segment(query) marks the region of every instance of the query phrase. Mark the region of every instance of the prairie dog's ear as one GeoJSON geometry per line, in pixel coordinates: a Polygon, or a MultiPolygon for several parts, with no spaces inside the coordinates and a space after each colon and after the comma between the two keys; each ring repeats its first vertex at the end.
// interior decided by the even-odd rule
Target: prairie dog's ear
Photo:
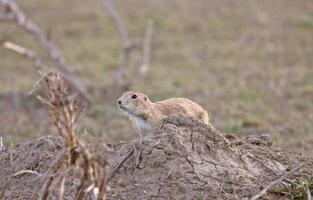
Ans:
{"type": "Polygon", "coordinates": [[[148,99],[148,98],[145,94],[144,99],[146,102],[148,99]]]}

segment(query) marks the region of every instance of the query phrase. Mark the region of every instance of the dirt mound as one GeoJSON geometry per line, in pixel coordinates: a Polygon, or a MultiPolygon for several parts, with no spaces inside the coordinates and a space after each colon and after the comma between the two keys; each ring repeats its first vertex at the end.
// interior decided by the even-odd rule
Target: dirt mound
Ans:
{"type": "Polygon", "coordinates": [[[57,157],[58,154],[62,151],[63,145],[61,138],[51,136],[47,136],[33,141],[29,143],[21,144],[17,145],[5,152],[0,152],[0,199],[33,199],[38,198],[38,193],[44,181],[41,177],[34,174],[28,173],[24,173],[19,175],[18,173],[24,170],[29,170],[36,171],[41,174],[44,174],[51,164],[57,157]]]}
{"type": "MultiPolygon", "coordinates": [[[[142,144],[136,141],[108,146],[104,145],[89,145],[95,150],[99,156],[106,156],[110,164],[108,194],[107,199],[239,199],[250,198],[261,190],[270,182],[291,170],[301,163],[307,163],[309,159],[299,154],[293,154],[271,146],[271,142],[269,136],[249,136],[244,142],[232,136],[228,136],[231,142],[231,147],[221,137],[213,133],[210,128],[194,119],[177,116],[173,116],[162,121],[154,130],[152,134],[144,138],[142,144]]],[[[43,183],[42,176],[62,151],[62,140],[56,137],[49,136],[41,138],[32,142],[15,146],[5,152],[0,153],[0,199],[33,199],[38,198],[38,194],[43,183]],[[32,170],[37,172],[41,175],[27,173],[18,173],[23,170],[32,170]]],[[[312,164],[299,168],[296,174],[283,179],[285,185],[298,184],[294,182],[299,178],[312,173],[312,164]]],[[[72,173],[65,183],[65,199],[73,199],[73,193],[77,188],[76,174],[72,173]]],[[[268,195],[274,199],[287,198],[285,194],[278,189],[268,195]]],[[[58,191],[51,191],[50,199],[58,199],[58,191]]],[[[61,174],[56,174],[55,179],[60,178],[61,174]]]]}

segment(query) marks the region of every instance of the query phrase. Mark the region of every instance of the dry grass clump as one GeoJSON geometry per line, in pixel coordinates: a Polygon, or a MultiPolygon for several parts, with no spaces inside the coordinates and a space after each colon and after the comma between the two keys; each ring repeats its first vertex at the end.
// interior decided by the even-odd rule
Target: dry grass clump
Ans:
{"type": "Polygon", "coordinates": [[[80,126],[80,119],[85,107],[83,103],[79,101],[77,95],[71,93],[67,84],[63,78],[62,74],[58,72],[41,73],[42,79],[39,81],[43,83],[45,98],[39,96],[38,98],[48,110],[51,119],[59,134],[64,139],[65,148],[64,152],[59,157],[56,161],[49,169],[47,173],[45,182],[42,189],[41,199],[48,199],[53,186],[58,186],[60,199],[63,199],[65,182],[67,174],[72,170],[78,171],[82,171],[81,175],[79,178],[79,185],[75,195],[75,199],[106,199],[107,175],[107,165],[106,160],[98,158],[93,154],[77,136],[80,126]],[[54,175],[58,173],[64,173],[58,184],[54,183],[54,175]]]}

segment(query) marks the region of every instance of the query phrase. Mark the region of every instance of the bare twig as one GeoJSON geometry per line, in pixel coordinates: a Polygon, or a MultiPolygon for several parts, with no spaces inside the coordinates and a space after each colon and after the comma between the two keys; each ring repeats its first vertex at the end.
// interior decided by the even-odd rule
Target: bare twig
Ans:
{"type": "Polygon", "coordinates": [[[131,43],[129,39],[128,34],[125,28],[123,21],[113,5],[110,0],[100,0],[104,8],[105,8],[112,18],[116,26],[116,28],[119,34],[120,39],[125,50],[131,46],[131,43]]]}
{"type": "Polygon", "coordinates": [[[134,147],[131,151],[130,149],[129,151],[119,162],[114,165],[112,171],[110,171],[110,173],[108,177],[108,181],[112,178],[115,173],[121,166],[124,162],[130,155],[134,153],[134,147]]]}
{"type": "Polygon", "coordinates": [[[65,64],[65,60],[57,46],[51,41],[47,37],[43,32],[40,27],[29,18],[25,14],[14,1],[10,0],[0,0],[0,3],[6,8],[7,14],[9,14],[11,19],[14,15],[14,21],[27,32],[31,34],[41,45],[47,52],[51,59],[55,64],[58,69],[63,73],[66,80],[76,91],[80,93],[82,97],[86,100],[86,102],[90,103],[91,97],[87,89],[78,78],[78,77],[71,72],[67,69],[65,64]]]}
{"type": "Polygon", "coordinates": [[[305,190],[307,198],[307,200],[312,200],[312,198],[310,190],[308,185],[305,185],[305,190]]]}
{"type": "Polygon", "coordinates": [[[88,176],[85,170],[83,176],[80,177],[80,181],[79,186],[77,190],[77,192],[74,198],[76,200],[83,200],[85,196],[87,193],[87,191],[85,190],[87,186],[87,182],[86,184],[88,177],[88,176]]]}
{"type": "Polygon", "coordinates": [[[60,185],[60,200],[63,200],[64,196],[64,187],[66,178],[66,174],[65,173],[64,177],[62,177],[60,185]]]}
{"type": "Polygon", "coordinates": [[[64,173],[63,177],[61,178],[60,185],[60,198],[59,196],[60,200],[63,200],[64,196],[64,193],[65,189],[64,188],[67,175],[67,174],[69,170],[69,169],[68,167],[64,173]]]}
{"type": "Polygon", "coordinates": [[[46,74],[43,74],[44,72],[40,70],[39,72],[38,70],[38,72],[41,76],[42,77],[33,84],[33,89],[32,87],[31,91],[27,94],[32,95],[34,91],[36,91],[44,79],[46,75],[47,75],[51,72],[46,72],[46,74]]]}
{"type": "Polygon", "coordinates": [[[26,48],[9,41],[4,41],[6,42],[3,42],[2,46],[7,49],[12,51],[25,57],[29,59],[33,62],[34,66],[35,67],[37,71],[42,70],[46,67],[45,66],[40,58],[32,51],[26,48]]]}
{"type": "Polygon", "coordinates": [[[112,0],[100,0],[101,3],[104,9],[108,12],[112,19],[116,27],[117,31],[119,35],[123,50],[122,51],[115,75],[113,82],[113,84],[117,86],[117,87],[124,88],[129,87],[130,81],[129,81],[127,76],[126,69],[125,69],[129,59],[129,55],[131,51],[132,47],[132,45],[129,39],[125,26],[121,17],[116,10],[111,1],[112,0]]]}
{"type": "MultiPolygon", "coordinates": [[[[110,0],[100,0],[101,4],[111,17],[116,27],[120,40],[122,47],[122,52],[118,63],[113,82],[115,89],[120,90],[127,90],[131,88],[134,81],[132,78],[131,80],[127,71],[127,67],[129,63],[131,51],[135,49],[137,45],[134,45],[129,38],[125,26],[121,17],[110,0]]],[[[153,22],[150,20],[148,20],[147,27],[144,38],[142,50],[143,52],[142,59],[142,63],[138,71],[139,75],[144,75],[148,71],[149,67],[151,47],[151,41],[153,29],[153,22]]]]}
{"type": "Polygon", "coordinates": [[[45,175],[45,181],[42,187],[42,191],[40,196],[39,198],[40,200],[44,200],[48,198],[49,193],[49,189],[52,183],[54,178],[54,174],[57,169],[59,169],[59,167],[62,163],[66,155],[66,153],[64,150],[58,157],[47,171],[45,175]]]}
{"type": "Polygon", "coordinates": [[[267,190],[272,187],[279,183],[288,176],[300,169],[306,164],[308,163],[302,163],[291,170],[287,172],[281,176],[277,179],[271,182],[266,186],[265,186],[263,190],[262,190],[250,199],[251,200],[256,200],[260,198],[261,197],[266,194],[267,190]]]}
{"type": "Polygon", "coordinates": [[[0,137],[0,152],[4,151],[5,150],[5,146],[3,144],[3,139],[4,138],[0,137]]]}
{"type": "Polygon", "coordinates": [[[39,176],[43,175],[37,172],[38,171],[28,170],[23,170],[21,171],[14,174],[13,173],[13,177],[14,177],[24,174],[33,174],[39,176]]]}
{"type": "Polygon", "coordinates": [[[147,26],[143,43],[143,61],[142,65],[139,69],[139,74],[142,75],[143,75],[148,71],[149,67],[150,60],[151,56],[151,41],[153,30],[153,21],[148,19],[147,26]]]}

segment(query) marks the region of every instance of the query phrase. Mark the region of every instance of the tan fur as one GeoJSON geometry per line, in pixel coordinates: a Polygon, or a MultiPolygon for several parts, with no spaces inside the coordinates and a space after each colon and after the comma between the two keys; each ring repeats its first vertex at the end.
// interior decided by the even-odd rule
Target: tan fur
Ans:
{"type": "Polygon", "coordinates": [[[153,103],[149,100],[147,96],[139,92],[129,91],[123,94],[118,100],[119,108],[123,110],[129,117],[132,122],[134,127],[142,134],[148,134],[151,130],[152,126],[164,118],[170,115],[175,114],[183,114],[194,117],[206,124],[209,124],[208,114],[201,106],[194,102],[188,99],[184,98],[173,98],[153,103]],[[131,98],[134,97],[135,94],[137,98],[131,98]]]}

